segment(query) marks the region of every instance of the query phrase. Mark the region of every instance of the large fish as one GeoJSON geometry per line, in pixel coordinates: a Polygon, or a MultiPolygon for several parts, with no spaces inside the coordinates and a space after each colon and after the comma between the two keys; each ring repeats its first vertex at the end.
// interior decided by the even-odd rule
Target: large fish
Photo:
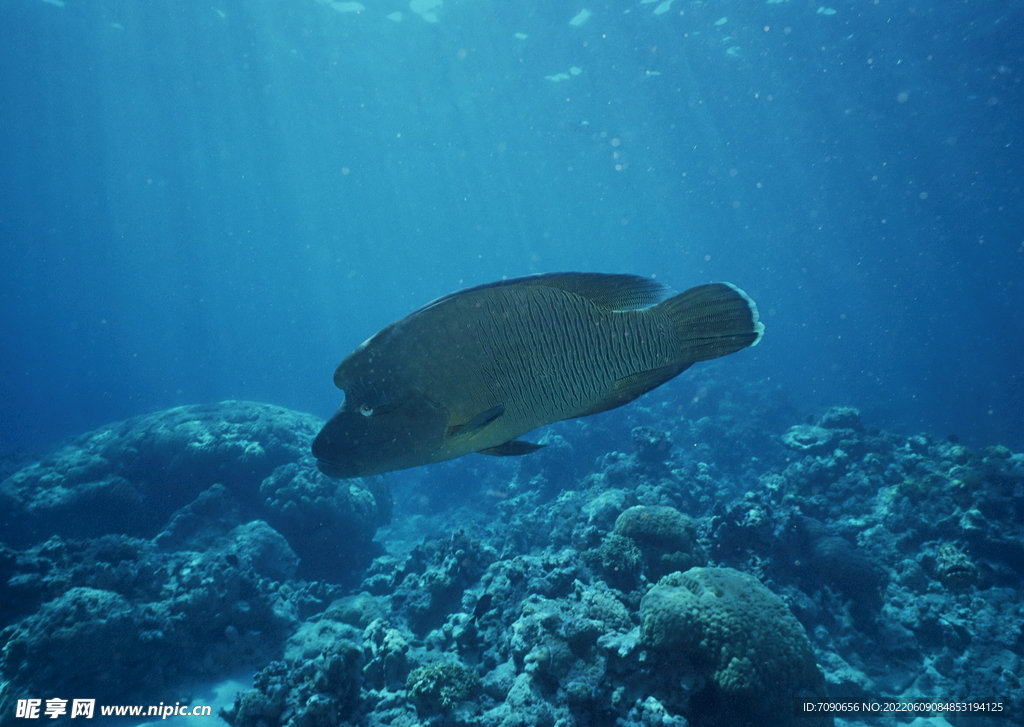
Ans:
{"type": "Polygon", "coordinates": [[[516,438],[540,426],[619,407],[673,378],[696,362],[716,358],[758,343],[763,331],[754,302],[731,283],[704,284],[665,300],[666,288],[651,279],[623,274],[557,273],[506,280],[470,288],[439,298],[378,332],[345,358],[334,374],[334,383],[346,392],[344,402],[315,438],[312,449],[321,471],[331,477],[359,477],[436,462],[475,452],[493,455],[520,455],[540,447],[516,438]]]}

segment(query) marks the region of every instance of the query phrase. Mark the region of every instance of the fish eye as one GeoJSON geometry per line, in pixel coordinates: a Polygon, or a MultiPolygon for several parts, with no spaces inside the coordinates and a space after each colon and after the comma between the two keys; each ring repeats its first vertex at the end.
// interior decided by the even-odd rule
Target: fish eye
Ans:
{"type": "Polygon", "coordinates": [[[374,410],[369,404],[363,403],[358,408],[359,413],[365,417],[368,417],[372,415],[374,410]]]}

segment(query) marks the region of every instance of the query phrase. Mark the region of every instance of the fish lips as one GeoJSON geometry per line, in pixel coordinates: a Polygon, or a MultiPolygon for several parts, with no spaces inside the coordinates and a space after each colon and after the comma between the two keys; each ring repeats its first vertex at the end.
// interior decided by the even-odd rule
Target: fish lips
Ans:
{"type": "Polygon", "coordinates": [[[318,470],[328,477],[336,479],[346,479],[360,477],[362,473],[357,463],[353,461],[341,463],[323,459],[318,457],[316,463],[318,470]]]}
{"type": "Polygon", "coordinates": [[[423,395],[412,395],[385,413],[366,416],[345,404],[330,418],[313,441],[312,452],[322,473],[333,478],[356,478],[425,464],[435,461],[448,420],[447,409],[423,395]]]}
{"type": "Polygon", "coordinates": [[[358,477],[367,474],[365,466],[360,463],[355,455],[359,451],[360,435],[366,433],[357,431],[360,428],[352,425],[360,423],[352,417],[361,415],[339,409],[324,426],[314,439],[312,446],[312,452],[317,461],[317,468],[328,477],[340,479],[358,477]]]}

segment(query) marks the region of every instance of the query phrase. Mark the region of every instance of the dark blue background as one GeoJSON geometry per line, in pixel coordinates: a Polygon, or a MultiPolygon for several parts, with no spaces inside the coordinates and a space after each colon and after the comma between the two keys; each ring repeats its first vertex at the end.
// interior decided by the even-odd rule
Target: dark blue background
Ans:
{"type": "Polygon", "coordinates": [[[815,3],[682,2],[655,16],[653,3],[585,3],[594,15],[580,27],[569,25],[582,1],[445,0],[436,23],[427,23],[402,3],[365,0],[365,12],[345,15],[312,0],[174,1],[68,0],[63,7],[33,0],[0,0],[4,31],[0,51],[0,435],[4,445],[37,447],[113,420],[182,403],[254,398],[327,416],[342,400],[330,377],[340,359],[376,329],[441,293],[502,277],[557,270],[624,271],[656,276],[679,289],[710,280],[732,280],[757,300],[768,330],[760,347],[723,362],[722,374],[782,385],[807,413],[835,403],[860,406],[869,424],[1023,448],[1024,222],[1022,186],[1024,11],[1019,3],[838,3],[830,16],[815,3]],[[559,83],[544,78],[574,66],[583,72],[559,83]]]}

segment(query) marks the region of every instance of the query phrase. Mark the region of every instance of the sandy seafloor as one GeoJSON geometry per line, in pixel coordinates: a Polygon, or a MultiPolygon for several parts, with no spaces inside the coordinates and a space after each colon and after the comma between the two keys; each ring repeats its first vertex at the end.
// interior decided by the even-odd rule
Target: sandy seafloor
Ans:
{"type": "MultiPolygon", "coordinates": [[[[89,432],[35,461],[6,461],[0,492],[0,613],[3,643],[0,723],[28,724],[13,716],[18,698],[96,698],[100,704],[211,704],[219,717],[156,720],[165,724],[465,726],[672,725],[1003,725],[1019,723],[1022,706],[1024,457],[996,444],[982,448],[879,430],[848,406],[809,414],[795,411],[769,386],[725,386],[711,368],[614,413],[555,425],[531,436],[547,447],[525,458],[477,456],[366,480],[329,480],[317,471],[308,446],[321,420],[271,405],[237,402],[170,409],[89,432]],[[950,713],[802,714],[792,707],[802,701],[999,703],[1003,715],[950,713]],[[691,392],[683,414],[672,394],[691,392]]],[[[142,724],[135,718],[96,719],[97,724],[142,724]]]]}

